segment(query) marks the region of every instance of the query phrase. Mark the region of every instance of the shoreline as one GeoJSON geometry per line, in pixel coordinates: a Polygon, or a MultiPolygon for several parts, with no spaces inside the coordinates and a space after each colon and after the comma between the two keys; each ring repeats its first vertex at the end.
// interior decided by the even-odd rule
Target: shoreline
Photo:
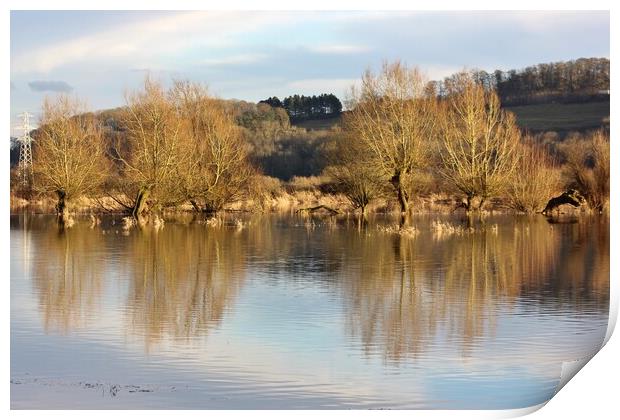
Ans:
{"type": "MultiPolygon", "coordinates": [[[[163,217],[179,214],[190,214],[214,217],[223,214],[305,214],[311,216],[335,216],[360,217],[362,212],[349,204],[344,194],[326,194],[316,191],[296,191],[292,193],[284,192],[276,196],[257,199],[238,200],[211,214],[195,210],[190,203],[163,209],[160,214],[163,217]]],[[[460,200],[447,194],[432,194],[413,199],[409,215],[456,215],[467,216],[467,212],[459,206],[460,200]]],[[[68,204],[69,213],[75,216],[102,215],[107,214],[121,216],[131,215],[129,211],[108,197],[92,198],[81,197],[68,204]]],[[[12,192],[10,198],[10,214],[30,213],[43,214],[55,214],[55,200],[50,197],[39,197],[28,200],[17,196],[12,192]]],[[[500,200],[495,200],[483,210],[471,211],[470,216],[496,214],[520,216],[542,214],[542,211],[531,213],[521,212],[510,208],[500,200]]],[[[398,204],[392,200],[379,199],[367,207],[366,217],[374,215],[398,215],[398,204]]],[[[610,216],[608,210],[598,213],[584,206],[576,208],[563,204],[554,215],[567,215],[572,216],[602,214],[610,216]]]]}

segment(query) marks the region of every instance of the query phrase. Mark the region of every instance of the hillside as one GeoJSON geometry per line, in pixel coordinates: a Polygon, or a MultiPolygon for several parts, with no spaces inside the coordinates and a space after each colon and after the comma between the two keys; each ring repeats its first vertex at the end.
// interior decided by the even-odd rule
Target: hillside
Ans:
{"type": "Polygon", "coordinates": [[[515,113],[519,126],[523,129],[535,132],[546,131],[555,131],[559,132],[576,131],[582,131],[599,128],[603,126],[609,126],[610,106],[610,101],[604,101],[600,102],[578,103],[571,104],[553,103],[509,107],[505,108],[515,113]]]}
{"type": "Polygon", "coordinates": [[[302,121],[296,122],[292,122],[292,125],[309,130],[328,130],[340,123],[342,117],[339,116],[331,118],[313,119],[302,121]]]}
{"type": "MultiPolygon", "coordinates": [[[[524,130],[533,132],[554,131],[561,133],[566,133],[570,131],[585,131],[609,126],[610,106],[610,101],[598,101],[596,102],[574,103],[567,104],[557,103],[538,104],[508,107],[504,108],[516,114],[518,125],[524,130]]],[[[323,130],[328,129],[340,123],[340,117],[326,119],[308,120],[291,124],[309,130],[323,130]]]]}

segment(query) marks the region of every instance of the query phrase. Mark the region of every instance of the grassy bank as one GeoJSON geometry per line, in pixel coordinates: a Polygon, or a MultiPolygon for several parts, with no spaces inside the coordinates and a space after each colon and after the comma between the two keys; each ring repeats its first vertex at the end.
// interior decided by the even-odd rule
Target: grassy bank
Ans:
{"type": "MultiPolygon", "coordinates": [[[[263,184],[268,186],[245,198],[226,205],[220,212],[268,213],[285,214],[301,213],[322,216],[334,215],[333,211],[341,215],[358,215],[360,210],[355,208],[343,193],[329,192],[329,183],[327,177],[294,177],[290,182],[283,182],[273,178],[264,177],[263,184]]],[[[411,209],[414,214],[442,214],[465,213],[458,196],[445,193],[430,193],[412,197],[411,209]]],[[[101,196],[97,198],[82,197],[68,202],[68,209],[73,214],[128,213],[127,209],[109,196],[101,196]]],[[[10,199],[10,209],[12,213],[28,212],[55,214],[56,198],[51,195],[36,195],[27,199],[12,192],[10,199]]],[[[367,210],[369,214],[397,214],[399,208],[396,199],[391,197],[383,197],[372,201],[367,210]]],[[[514,213],[504,200],[498,199],[489,202],[485,207],[484,212],[501,213],[514,213]]],[[[165,214],[180,213],[189,213],[195,211],[189,202],[176,207],[163,209],[165,214]]],[[[575,214],[582,211],[566,205],[559,210],[565,214],[575,214]]],[[[126,204],[132,202],[126,196],[115,197],[126,204]]]]}

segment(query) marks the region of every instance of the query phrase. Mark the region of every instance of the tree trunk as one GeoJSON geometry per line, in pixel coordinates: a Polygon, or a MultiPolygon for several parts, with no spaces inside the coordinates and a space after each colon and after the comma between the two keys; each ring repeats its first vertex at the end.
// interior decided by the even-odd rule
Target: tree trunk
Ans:
{"type": "Polygon", "coordinates": [[[360,207],[361,211],[359,215],[357,220],[358,224],[358,230],[361,230],[362,227],[367,225],[367,214],[366,207],[365,205],[360,207]]]}
{"type": "Polygon", "coordinates": [[[465,205],[466,213],[470,213],[472,204],[472,201],[473,195],[467,193],[465,205]]]}
{"type": "Polygon", "coordinates": [[[568,204],[574,207],[580,207],[585,200],[576,190],[570,190],[563,192],[560,196],[550,199],[545,208],[542,212],[542,214],[547,215],[553,212],[557,208],[562,205],[568,204]]]}
{"type": "Polygon", "coordinates": [[[466,199],[466,209],[467,213],[476,212],[481,211],[486,199],[473,193],[468,193],[466,199]]]}
{"type": "Polygon", "coordinates": [[[404,186],[402,185],[401,174],[397,173],[392,177],[391,182],[397,192],[397,197],[399,205],[401,211],[400,224],[402,226],[407,223],[409,210],[408,200],[404,186]]]}
{"type": "Polygon", "coordinates": [[[470,212],[468,211],[466,214],[466,225],[467,229],[470,229],[474,227],[474,218],[473,220],[474,215],[470,212]]]}
{"type": "Polygon", "coordinates": [[[206,215],[210,217],[215,215],[218,211],[218,209],[211,203],[207,202],[205,205],[204,211],[206,214],[206,215]]]}
{"type": "Polygon", "coordinates": [[[136,200],[134,207],[132,211],[132,215],[136,220],[140,220],[143,214],[146,209],[146,201],[150,194],[150,188],[146,187],[142,187],[139,191],[137,195],[136,200]]]}
{"type": "Polygon", "coordinates": [[[195,211],[199,212],[203,212],[202,211],[200,208],[200,207],[196,201],[192,199],[190,199],[190,203],[191,203],[195,211]]]}
{"type": "Polygon", "coordinates": [[[63,190],[57,190],[58,199],[56,207],[57,215],[59,223],[64,224],[66,220],[67,216],[66,199],[66,192],[63,190]]]}

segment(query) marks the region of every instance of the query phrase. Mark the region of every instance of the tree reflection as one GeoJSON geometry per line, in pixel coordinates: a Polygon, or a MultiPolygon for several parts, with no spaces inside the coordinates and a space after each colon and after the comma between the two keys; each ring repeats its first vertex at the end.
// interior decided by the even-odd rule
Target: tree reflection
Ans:
{"type": "Polygon", "coordinates": [[[246,267],[251,266],[257,282],[280,281],[283,288],[291,287],[291,282],[331,292],[340,298],[346,331],[351,338],[359,342],[367,356],[380,354],[387,362],[398,363],[426,356],[438,342],[450,342],[463,358],[470,356],[482,339],[495,336],[499,317],[524,308],[556,313],[607,313],[609,302],[609,218],[582,218],[574,224],[550,224],[540,217],[504,220],[471,233],[434,236],[427,221],[419,221],[420,233],[413,237],[378,233],[372,226],[365,230],[354,226],[332,225],[307,228],[293,221],[270,218],[254,219],[242,231],[230,226],[210,227],[197,223],[168,223],[162,231],[133,229],[128,236],[118,235],[108,226],[91,229],[84,222],[62,232],[48,226],[31,223],[32,277],[46,331],[57,330],[66,333],[78,328],[96,326],[103,315],[112,316],[126,333],[144,340],[147,349],[170,338],[176,341],[205,336],[221,324],[245,284],[246,267]],[[105,302],[104,285],[110,288],[119,279],[123,304],[119,313],[101,310],[105,302]]]}
{"type": "Polygon", "coordinates": [[[101,308],[105,304],[104,285],[111,287],[115,279],[121,278],[120,286],[127,290],[122,312],[125,317],[108,320],[112,323],[123,322],[128,333],[145,338],[147,348],[166,337],[187,338],[204,335],[219,324],[244,282],[247,234],[227,227],[210,228],[197,224],[169,226],[159,232],[153,229],[135,230],[124,236],[120,234],[115,225],[92,229],[85,223],[78,223],[70,229],[60,231],[49,224],[38,224],[33,243],[38,257],[33,260],[33,281],[46,332],[53,331],[68,333],[83,327],[93,327],[105,321],[100,317],[108,315],[101,308]]]}
{"type": "Polygon", "coordinates": [[[103,275],[104,260],[100,253],[103,247],[103,238],[101,234],[96,234],[84,226],[77,226],[71,229],[65,230],[50,228],[38,231],[33,245],[39,257],[33,260],[33,284],[38,296],[39,306],[43,319],[43,324],[45,332],[56,331],[65,334],[75,329],[86,326],[101,305],[101,298],[104,286],[103,275]]]}
{"type": "Polygon", "coordinates": [[[609,297],[609,246],[608,221],[597,219],[572,225],[550,226],[541,217],[465,234],[434,237],[428,232],[409,238],[397,235],[378,235],[350,238],[344,246],[337,237],[332,247],[347,249],[349,254],[360,254],[363,264],[343,266],[346,271],[341,285],[347,307],[347,327],[350,334],[359,338],[367,354],[382,354],[387,361],[398,362],[404,359],[415,359],[430,350],[438,333],[461,349],[461,357],[468,357],[479,339],[495,333],[498,314],[512,310],[518,302],[534,307],[541,304],[551,305],[559,309],[606,311],[609,297]]]}
{"type": "Polygon", "coordinates": [[[126,309],[128,326],[131,332],[144,337],[147,347],[167,336],[183,338],[205,335],[219,324],[243,284],[245,268],[245,256],[244,252],[245,234],[226,228],[210,228],[194,225],[168,227],[160,231],[149,230],[133,232],[129,238],[125,264],[129,271],[129,286],[126,309]]]}

